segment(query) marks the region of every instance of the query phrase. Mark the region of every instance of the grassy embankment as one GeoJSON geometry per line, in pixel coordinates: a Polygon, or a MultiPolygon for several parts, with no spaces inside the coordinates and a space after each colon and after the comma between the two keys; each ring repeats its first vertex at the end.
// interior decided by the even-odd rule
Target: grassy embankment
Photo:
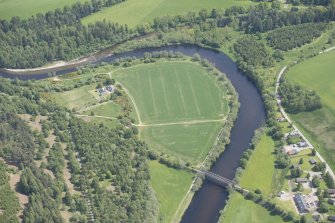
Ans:
{"type": "MultiPolygon", "coordinates": [[[[271,137],[263,134],[253,153],[248,162],[246,169],[239,178],[240,184],[242,187],[253,190],[260,189],[265,199],[269,197],[273,190],[276,190],[276,185],[273,184],[280,179],[275,179],[278,175],[274,166],[275,157],[273,153],[274,149],[274,142],[271,137]]],[[[244,199],[242,195],[236,192],[233,192],[227,205],[224,210],[220,220],[221,223],[246,222],[276,222],[283,222],[282,218],[278,216],[273,216],[264,208],[260,205],[256,204],[252,201],[244,199]]]]}
{"type": "Polygon", "coordinates": [[[104,9],[83,19],[82,22],[85,24],[91,23],[96,21],[100,21],[104,19],[122,24],[126,24],[130,27],[135,27],[140,24],[148,22],[152,22],[154,18],[161,16],[168,15],[173,15],[184,14],[190,11],[198,11],[204,8],[208,9],[219,8],[226,8],[230,7],[234,5],[243,6],[251,5],[252,1],[223,0],[208,0],[204,1],[200,0],[182,0],[184,1],[176,0],[128,0],[113,7],[104,9]]]}
{"type": "Polygon", "coordinates": [[[334,102],[335,94],[335,79],[334,72],[335,66],[334,61],[335,55],[335,51],[331,51],[320,55],[302,62],[292,67],[289,71],[286,76],[289,80],[306,88],[315,91],[321,97],[323,108],[312,112],[305,112],[293,115],[290,115],[291,117],[301,129],[309,138],[317,148],[317,149],[327,161],[332,168],[335,169],[335,151],[334,153],[335,143],[334,135],[335,133],[335,106],[334,102]]]}
{"type": "Polygon", "coordinates": [[[164,222],[171,222],[176,211],[180,203],[187,192],[192,181],[193,174],[187,172],[166,167],[167,166],[163,165],[156,161],[150,161],[151,184],[155,191],[158,199],[160,212],[160,218],[164,222]]]}
{"type": "Polygon", "coordinates": [[[17,16],[21,18],[27,18],[38,13],[44,13],[48,11],[57,9],[58,8],[62,8],[65,6],[70,6],[76,2],[84,2],[88,0],[56,0],[58,1],[52,0],[3,0],[1,1],[0,2],[0,19],[9,19],[13,17],[13,16],[17,16]]]}

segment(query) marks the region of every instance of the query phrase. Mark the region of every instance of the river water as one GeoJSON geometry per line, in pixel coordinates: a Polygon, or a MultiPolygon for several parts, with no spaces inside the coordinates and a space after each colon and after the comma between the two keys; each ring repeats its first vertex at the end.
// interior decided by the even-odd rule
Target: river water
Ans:
{"type": "MultiPolygon", "coordinates": [[[[234,179],[236,169],[239,165],[239,160],[243,153],[249,146],[255,130],[261,126],[262,122],[266,119],[265,109],[260,95],[255,86],[237,68],[236,64],[227,56],[223,53],[212,50],[191,45],[174,45],[155,48],[140,49],[116,55],[111,55],[106,51],[90,58],[86,63],[111,62],[118,58],[132,56],[140,57],[146,52],[160,51],[163,50],[178,52],[190,56],[197,53],[203,58],[205,58],[214,64],[217,69],[224,73],[234,86],[239,96],[240,107],[237,119],[231,133],[230,142],[225,151],[213,165],[211,171],[229,179],[234,179]]],[[[219,213],[224,207],[228,195],[227,190],[213,183],[205,181],[203,185],[193,198],[181,221],[183,223],[216,223],[219,217],[219,213]]],[[[18,78],[23,80],[48,78],[51,74],[59,75],[75,71],[79,64],[39,71],[23,72],[20,74],[13,74],[0,69],[0,77],[18,78]]]]}

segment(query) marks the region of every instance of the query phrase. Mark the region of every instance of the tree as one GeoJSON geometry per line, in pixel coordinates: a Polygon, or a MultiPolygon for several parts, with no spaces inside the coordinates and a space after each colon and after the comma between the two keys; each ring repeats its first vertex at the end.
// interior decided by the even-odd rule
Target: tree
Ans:
{"type": "Polygon", "coordinates": [[[320,213],[327,213],[329,210],[327,203],[323,202],[322,201],[319,207],[318,210],[320,213]]]}
{"type": "Polygon", "coordinates": [[[317,188],[320,187],[320,180],[317,176],[313,176],[312,183],[313,187],[317,188]]]}

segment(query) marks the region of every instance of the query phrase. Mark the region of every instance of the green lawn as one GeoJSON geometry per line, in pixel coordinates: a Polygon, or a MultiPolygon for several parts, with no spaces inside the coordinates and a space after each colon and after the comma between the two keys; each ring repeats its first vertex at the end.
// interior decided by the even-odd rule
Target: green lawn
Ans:
{"type": "Polygon", "coordinates": [[[117,117],[120,114],[121,110],[121,106],[113,102],[109,102],[111,103],[104,104],[100,106],[95,107],[91,109],[84,111],[83,114],[90,115],[92,111],[93,113],[94,111],[94,115],[99,116],[113,117],[117,117]]]}
{"type": "Polygon", "coordinates": [[[182,125],[158,126],[154,126],[142,128],[141,132],[141,136],[150,146],[150,147],[166,153],[171,154],[184,160],[200,162],[205,159],[206,155],[212,147],[212,145],[218,133],[222,127],[222,123],[200,123],[202,124],[182,125]]]}
{"type": "Polygon", "coordinates": [[[244,199],[242,195],[234,191],[231,195],[229,202],[224,211],[220,219],[220,223],[261,223],[259,222],[266,223],[281,223],[284,221],[278,216],[271,216],[267,210],[258,204],[256,204],[252,201],[244,199]]]}
{"type": "Polygon", "coordinates": [[[82,87],[74,89],[73,90],[60,93],[55,93],[54,96],[56,100],[57,103],[70,109],[82,109],[94,104],[98,103],[98,101],[91,92],[94,91],[96,85],[87,85],[82,87]]]}
{"type": "Polygon", "coordinates": [[[188,191],[193,179],[193,174],[180,170],[176,170],[172,168],[169,168],[161,164],[156,161],[150,161],[149,166],[150,164],[151,182],[152,186],[156,193],[159,203],[159,209],[160,215],[164,222],[170,222],[178,208],[179,205],[188,191]]]}
{"type": "Polygon", "coordinates": [[[268,196],[271,192],[273,175],[275,170],[274,164],[275,158],[273,154],[274,148],[274,142],[271,137],[270,137],[265,134],[263,134],[260,141],[257,145],[254,152],[249,161],[247,167],[244,172],[240,179],[240,184],[242,187],[249,188],[254,190],[256,189],[260,189],[264,195],[268,196]]]}
{"type": "Polygon", "coordinates": [[[334,170],[335,168],[335,140],[334,136],[335,132],[335,105],[334,101],[335,95],[335,74],[334,76],[335,65],[334,61],[335,57],[335,51],[331,51],[317,56],[300,63],[292,67],[289,71],[286,76],[289,80],[305,87],[311,90],[315,90],[321,98],[323,104],[323,108],[312,112],[307,112],[291,115],[291,117],[301,129],[311,140],[318,150],[329,163],[334,170]]]}
{"type": "Polygon", "coordinates": [[[320,162],[319,158],[311,155],[311,151],[309,148],[298,153],[297,155],[293,156],[292,156],[291,160],[292,164],[298,164],[301,158],[303,159],[303,164],[300,165],[301,169],[304,170],[309,171],[311,170],[313,166],[312,166],[309,161],[311,157],[312,158],[318,162],[320,162]]]}
{"type": "Polygon", "coordinates": [[[198,64],[189,62],[160,62],[152,64],[141,65],[126,69],[119,70],[114,73],[114,78],[124,86],[136,105],[141,120],[140,135],[151,147],[158,150],[192,162],[200,162],[205,158],[222,126],[222,120],[228,112],[228,107],[223,87],[198,64]]]}
{"type": "Polygon", "coordinates": [[[70,6],[76,2],[84,2],[88,0],[1,0],[0,3],[0,19],[9,19],[14,16],[18,16],[22,18],[27,18],[38,13],[44,13],[48,11],[53,10],[57,8],[62,8],[66,5],[70,6]]]}
{"type": "Polygon", "coordinates": [[[106,8],[99,12],[91,15],[83,19],[82,22],[86,24],[105,19],[110,21],[117,22],[120,24],[126,24],[131,27],[135,27],[136,25],[144,23],[153,21],[153,19],[160,16],[169,15],[173,15],[184,14],[190,11],[198,11],[204,8],[208,9],[219,8],[226,8],[230,7],[234,5],[245,6],[252,4],[252,1],[234,0],[127,0],[127,1],[109,8],[106,8]]]}

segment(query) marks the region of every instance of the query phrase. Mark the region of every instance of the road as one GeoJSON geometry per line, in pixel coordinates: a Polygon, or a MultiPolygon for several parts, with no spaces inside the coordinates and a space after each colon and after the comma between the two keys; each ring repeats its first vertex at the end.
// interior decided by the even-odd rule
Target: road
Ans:
{"type": "MultiPolygon", "coordinates": [[[[280,81],[282,76],[285,72],[287,70],[288,66],[285,66],[279,73],[276,82],[275,91],[276,95],[277,103],[279,107],[281,113],[286,120],[291,124],[295,131],[297,131],[299,134],[308,145],[309,147],[313,149],[314,147],[310,142],[304,135],[293,123],[287,114],[282,106],[278,91],[280,85],[280,81]]],[[[316,156],[321,160],[319,161],[326,163],[326,171],[330,173],[333,178],[334,179],[335,179],[335,175],[331,168],[330,168],[328,164],[320,154],[317,150],[316,152],[316,156]]],[[[335,49],[335,47],[333,47],[320,52],[319,54],[326,52],[328,52],[335,49]]]]}

